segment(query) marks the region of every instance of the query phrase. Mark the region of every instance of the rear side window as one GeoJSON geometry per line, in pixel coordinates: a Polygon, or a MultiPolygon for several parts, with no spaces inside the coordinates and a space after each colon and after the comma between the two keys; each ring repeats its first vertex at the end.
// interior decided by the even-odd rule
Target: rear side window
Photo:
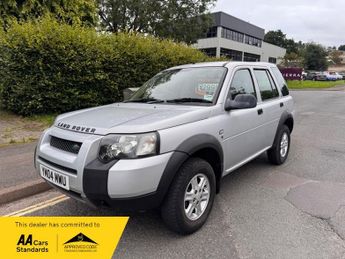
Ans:
{"type": "Polygon", "coordinates": [[[260,91],[261,96],[263,101],[273,98],[278,97],[279,95],[279,93],[268,70],[262,69],[255,69],[254,72],[260,91]]]}
{"type": "Polygon", "coordinates": [[[256,97],[255,89],[252,76],[250,71],[248,70],[250,69],[244,69],[236,71],[230,86],[230,91],[228,95],[228,98],[234,99],[238,94],[251,94],[256,97]]]}
{"type": "Polygon", "coordinates": [[[272,67],[271,69],[274,75],[278,82],[278,84],[281,90],[283,96],[285,96],[289,95],[289,91],[287,85],[287,84],[279,69],[276,67],[272,67]]]}

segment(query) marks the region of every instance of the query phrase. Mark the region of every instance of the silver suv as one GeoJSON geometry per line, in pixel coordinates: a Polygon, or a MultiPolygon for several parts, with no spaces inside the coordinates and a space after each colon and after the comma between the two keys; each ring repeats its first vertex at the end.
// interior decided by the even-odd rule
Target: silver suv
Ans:
{"type": "Polygon", "coordinates": [[[78,200],[97,206],[109,206],[123,211],[144,210],[159,207],[164,221],[169,228],[181,234],[193,233],[203,225],[209,216],[216,194],[220,191],[221,179],[238,168],[266,151],[270,162],[277,165],[283,164],[288,156],[290,144],[290,135],[293,129],[293,100],[289,93],[286,83],[275,64],[261,63],[229,62],[214,62],[179,66],[162,71],[147,82],[128,101],[68,113],[58,116],[53,126],[45,131],[39,141],[35,156],[36,169],[42,177],[55,188],[78,200]]]}

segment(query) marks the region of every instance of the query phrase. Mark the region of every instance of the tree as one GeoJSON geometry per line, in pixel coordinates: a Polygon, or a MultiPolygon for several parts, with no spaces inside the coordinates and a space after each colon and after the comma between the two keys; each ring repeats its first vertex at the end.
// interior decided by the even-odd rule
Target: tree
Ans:
{"type": "Polygon", "coordinates": [[[327,61],[327,52],[324,47],[319,44],[313,43],[307,43],[305,47],[303,54],[305,68],[308,70],[313,70],[322,71],[326,70],[328,66],[327,61]]]}
{"type": "Polygon", "coordinates": [[[303,58],[298,54],[293,52],[291,53],[287,53],[284,57],[282,61],[282,65],[285,67],[303,67],[303,58]]]}
{"type": "Polygon", "coordinates": [[[298,53],[299,51],[299,43],[297,43],[292,39],[287,39],[286,34],[285,34],[280,30],[276,30],[278,31],[270,31],[265,34],[264,41],[283,48],[286,48],[288,54],[293,53],[298,53]]]}
{"type": "Polygon", "coordinates": [[[286,35],[280,30],[276,30],[278,31],[270,31],[265,34],[264,41],[265,41],[271,44],[281,47],[285,48],[286,35]]]}
{"type": "Polygon", "coordinates": [[[98,0],[99,4],[99,13],[101,20],[101,24],[105,30],[112,32],[128,31],[152,34],[152,35],[164,38],[171,38],[177,41],[182,41],[188,43],[194,43],[210,26],[212,21],[208,11],[214,4],[216,0],[159,0],[155,1],[149,0],[98,0]]]}
{"type": "Polygon", "coordinates": [[[342,46],[339,46],[338,50],[343,51],[345,51],[345,45],[340,45],[342,46]]]}
{"type": "Polygon", "coordinates": [[[69,24],[78,23],[89,26],[95,26],[97,23],[97,5],[95,0],[0,0],[0,24],[5,30],[13,20],[21,22],[39,18],[46,15],[51,15],[59,20],[69,24]]]}

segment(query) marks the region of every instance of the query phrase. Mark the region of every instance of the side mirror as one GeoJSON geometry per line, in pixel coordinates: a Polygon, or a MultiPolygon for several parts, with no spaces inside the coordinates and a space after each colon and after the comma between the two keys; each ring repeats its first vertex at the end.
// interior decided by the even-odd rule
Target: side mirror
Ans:
{"type": "Polygon", "coordinates": [[[232,100],[229,98],[226,100],[225,109],[227,111],[239,109],[244,109],[255,108],[257,105],[257,98],[250,94],[239,94],[234,98],[236,99],[232,100]]]}

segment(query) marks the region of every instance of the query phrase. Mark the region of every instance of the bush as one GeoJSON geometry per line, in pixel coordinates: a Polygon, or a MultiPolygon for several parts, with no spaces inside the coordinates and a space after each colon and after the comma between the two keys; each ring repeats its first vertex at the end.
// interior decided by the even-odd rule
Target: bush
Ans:
{"type": "Polygon", "coordinates": [[[210,59],[199,51],[184,45],[143,35],[123,34],[108,34],[98,33],[91,29],[61,24],[47,18],[37,22],[30,22],[22,24],[15,24],[6,32],[0,32],[0,83],[3,87],[1,94],[2,102],[5,108],[18,114],[25,115],[48,113],[58,113],[120,101],[122,97],[122,90],[131,87],[137,87],[161,70],[175,65],[205,61],[210,59]]]}

